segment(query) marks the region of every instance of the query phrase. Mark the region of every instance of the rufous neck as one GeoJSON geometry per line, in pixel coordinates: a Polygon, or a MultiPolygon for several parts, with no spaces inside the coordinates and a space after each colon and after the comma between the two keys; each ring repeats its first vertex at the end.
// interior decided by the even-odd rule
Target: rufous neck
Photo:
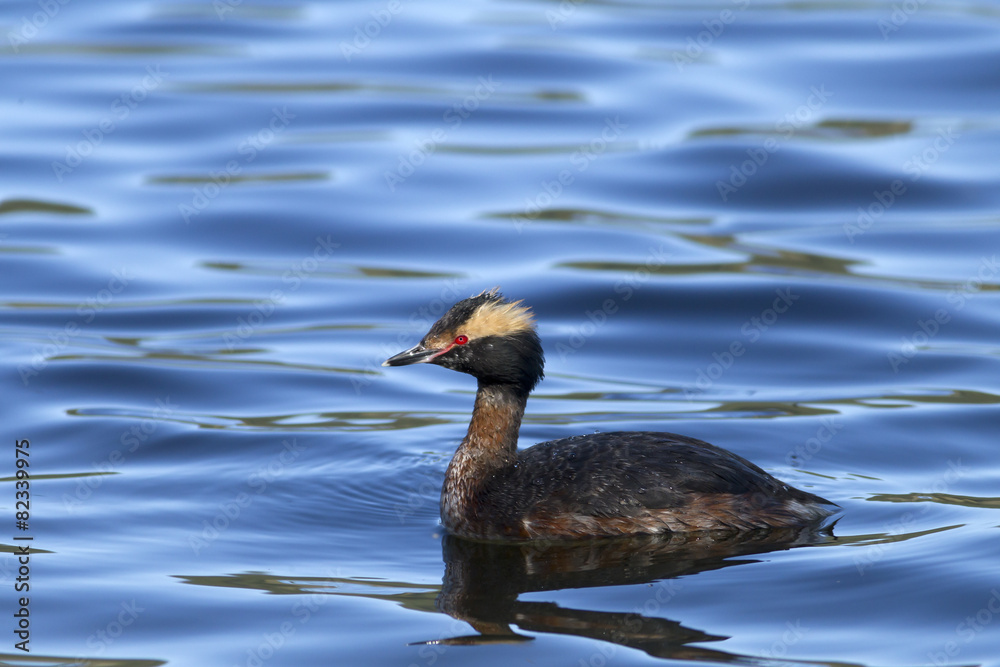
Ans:
{"type": "Polygon", "coordinates": [[[450,531],[460,534],[479,534],[483,529],[481,512],[485,510],[479,503],[480,491],[501,472],[514,466],[517,460],[517,443],[520,424],[525,409],[527,394],[509,385],[485,385],[480,382],[468,431],[448,466],[442,490],[441,503],[442,521],[450,531]]]}
{"type": "Polygon", "coordinates": [[[517,444],[519,431],[526,404],[527,396],[512,385],[479,383],[472,416],[466,437],[462,443],[462,447],[475,453],[482,463],[502,467],[513,464],[516,459],[517,444]]]}

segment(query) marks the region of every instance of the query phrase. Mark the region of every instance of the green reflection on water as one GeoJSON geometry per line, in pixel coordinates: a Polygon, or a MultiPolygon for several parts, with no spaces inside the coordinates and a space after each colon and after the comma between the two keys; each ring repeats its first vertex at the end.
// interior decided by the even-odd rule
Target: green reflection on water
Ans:
{"type": "Polygon", "coordinates": [[[972,508],[983,508],[1000,509],[1000,497],[980,497],[941,493],[919,493],[915,492],[903,494],[875,494],[865,500],[876,502],[907,503],[930,502],[947,505],[955,505],[972,508]]]}
{"type": "Polygon", "coordinates": [[[0,202],[0,214],[32,212],[67,215],[94,215],[94,210],[90,208],[31,199],[7,199],[0,202]]]}
{"type": "Polygon", "coordinates": [[[318,577],[282,577],[261,572],[246,572],[238,574],[198,576],[172,575],[188,585],[257,590],[276,595],[326,594],[353,597],[362,597],[394,602],[407,609],[418,611],[436,612],[435,601],[440,589],[439,585],[425,585],[366,578],[318,577]]]}

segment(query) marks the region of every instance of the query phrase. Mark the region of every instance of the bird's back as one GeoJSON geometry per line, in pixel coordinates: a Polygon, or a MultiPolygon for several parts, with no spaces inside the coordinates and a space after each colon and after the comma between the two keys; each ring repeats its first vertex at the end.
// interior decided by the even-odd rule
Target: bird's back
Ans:
{"type": "Polygon", "coordinates": [[[548,441],[518,452],[517,464],[494,477],[482,489],[479,506],[481,517],[503,534],[481,536],[486,537],[546,538],[701,530],[739,530],[794,525],[828,516],[835,506],[822,498],[786,485],[742,457],[697,439],[664,432],[608,432],[548,441]]]}

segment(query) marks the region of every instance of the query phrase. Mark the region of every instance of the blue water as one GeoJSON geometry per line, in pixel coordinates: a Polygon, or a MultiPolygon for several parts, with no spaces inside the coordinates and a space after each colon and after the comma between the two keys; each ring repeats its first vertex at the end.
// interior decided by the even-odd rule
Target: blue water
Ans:
{"type": "Polygon", "coordinates": [[[13,664],[306,665],[694,664],[1000,665],[1000,460],[997,449],[1000,360],[1000,4],[815,2],[365,2],[315,3],[53,2],[0,4],[3,131],[0,158],[0,377],[4,398],[2,533],[0,658],[13,664]],[[450,303],[495,285],[535,309],[547,357],[547,376],[528,405],[521,444],[606,429],[670,430],[717,443],[844,508],[832,532],[744,541],[507,548],[465,544],[442,535],[436,502],[446,463],[465,430],[476,385],[471,378],[434,367],[382,369],[382,359],[415,343],[450,303]],[[16,537],[30,537],[30,655],[17,648],[18,570],[16,537]],[[30,441],[30,520],[16,527],[16,441],[30,441]]]}

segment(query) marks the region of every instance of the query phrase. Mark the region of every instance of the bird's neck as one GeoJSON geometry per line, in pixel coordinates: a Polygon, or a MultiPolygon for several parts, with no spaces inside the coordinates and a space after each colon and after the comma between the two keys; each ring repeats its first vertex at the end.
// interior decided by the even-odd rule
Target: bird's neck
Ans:
{"type": "Polygon", "coordinates": [[[480,384],[476,396],[472,417],[467,434],[460,445],[452,462],[460,461],[472,466],[471,472],[483,474],[514,464],[516,460],[518,435],[528,396],[512,385],[480,384]]]}
{"type": "Polygon", "coordinates": [[[517,458],[517,445],[519,429],[526,405],[527,393],[512,385],[485,384],[481,382],[477,392],[472,416],[468,431],[447,468],[442,495],[442,515],[447,527],[454,529],[454,522],[475,513],[474,500],[477,492],[498,473],[515,465],[517,458]]]}

